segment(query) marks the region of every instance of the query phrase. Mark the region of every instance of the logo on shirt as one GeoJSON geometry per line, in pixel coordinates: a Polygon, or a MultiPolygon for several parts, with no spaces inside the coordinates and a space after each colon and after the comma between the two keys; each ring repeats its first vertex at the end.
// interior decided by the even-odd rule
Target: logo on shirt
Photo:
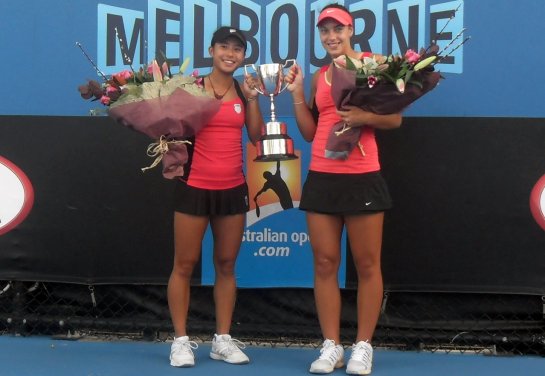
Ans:
{"type": "Polygon", "coordinates": [[[237,104],[239,103],[235,104],[234,105],[234,111],[238,114],[240,114],[242,112],[242,108],[241,104],[237,104]]]}

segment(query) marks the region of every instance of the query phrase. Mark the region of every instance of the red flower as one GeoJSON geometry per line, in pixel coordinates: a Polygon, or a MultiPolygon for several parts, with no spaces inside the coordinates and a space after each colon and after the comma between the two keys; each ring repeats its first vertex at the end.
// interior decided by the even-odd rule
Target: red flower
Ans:
{"type": "Polygon", "coordinates": [[[375,86],[378,81],[377,77],[373,76],[369,76],[367,79],[368,84],[369,88],[371,88],[375,86]]]}

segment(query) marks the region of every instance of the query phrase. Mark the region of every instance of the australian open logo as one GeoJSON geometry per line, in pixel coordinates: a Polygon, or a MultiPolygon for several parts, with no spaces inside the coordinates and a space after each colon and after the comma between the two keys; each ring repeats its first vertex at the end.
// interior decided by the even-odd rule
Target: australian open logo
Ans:
{"type": "Polygon", "coordinates": [[[34,192],[29,179],[19,168],[7,159],[0,157],[0,235],[7,233],[21,223],[29,213],[32,207],[34,199],[34,192]]]}
{"type": "MultiPolygon", "coordinates": [[[[250,143],[246,144],[246,155],[247,179],[250,195],[250,212],[247,214],[246,225],[250,226],[257,222],[270,216],[288,209],[298,208],[301,194],[301,159],[299,158],[266,162],[253,162],[258,156],[258,152],[255,146],[250,143]]],[[[297,149],[293,152],[300,158],[301,152],[297,149]]]]}

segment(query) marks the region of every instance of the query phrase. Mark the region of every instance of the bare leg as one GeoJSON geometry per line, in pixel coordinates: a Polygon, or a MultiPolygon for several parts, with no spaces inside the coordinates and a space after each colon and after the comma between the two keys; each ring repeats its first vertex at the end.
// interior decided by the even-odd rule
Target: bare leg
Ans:
{"type": "Polygon", "coordinates": [[[379,318],[383,294],[383,283],[381,269],[381,251],[382,243],[383,213],[352,216],[345,217],[350,245],[358,276],[358,329],[356,343],[360,341],[371,341],[379,318]]]}
{"type": "Polygon", "coordinates": [[[334,341],[340,344],[340,326],[341,300],[338,282],[338,270],[341,258],[340,244],[343,222],[342,217],[308,212],[307,215],[307,220],[311,244],[314,256],[314,292],[318,317],[323,337],[334,341]]]}
{"type": "Polygon", "coordinates": [[[190,285],[191,277],[194,267],[198,261],[201,251],[202,240],[208,224],[208,217],[194,216],[176,212],[174,215],[174,243],[175,251],[173,269],[168,284],[167,295],[170,313],[174,328],[176,337],[187,335],[186,330],[186,325],[189,305],[190,293],[190,285]]]}
{"type": "Polygon", "coordinates": [[[233,312],[236,298],[235,264],[239,252],[243,234],[245,214],[237,214],[239,215],[219,216],[211,219],[211,225],[214,237],[214,255],[215,277],[214,295],[216,316],[216,330],[217,334],[227,334],[230,330],[233,312]]]}

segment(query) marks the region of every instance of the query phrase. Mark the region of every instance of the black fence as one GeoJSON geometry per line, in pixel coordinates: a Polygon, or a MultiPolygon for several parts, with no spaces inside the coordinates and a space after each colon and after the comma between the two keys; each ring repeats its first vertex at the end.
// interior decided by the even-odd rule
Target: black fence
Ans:
{"type": "MultiPolygon", "coordinates": [[[[545,252],[545,235],[531,216],[528,200],[532,188],[545,172],[545,128],[543,119],[473,118],[425,118],[406,118],[400,131],[377,133],[383,155],[380,161],[396,204],[386,217],[382,265],[387,292],[374,340],[374,345],[399,349],[545,355],[545,252]],[[523,145],[513,153],[513,145],[523,145]]],[[[16,230],[0,237],[0,332],[76,338],[96,335],[166,340],[173,336],[167,304],[165,282],[170,274],[172,259],[172,210],[165,197],[171,197],[171,186],[159,176],[144,175],[136,168],[149,162],[143,151],[150,140],[113,125],[108,117],[27,117],[3,116],[0,132],[2,154],[31,176],[37,199],[31,214],[16,230]],[[85,153],[80,143],[65,140],[85,140],[85,153]],[[140,205],[138,213],[131,216],[136,204],[140,205]],[[100,160],[88,155],[101,155],[100,160]]],[[[321,342],[312,289],[240,289],[232,330],[233,335],[248,342],[287,345],[317,345],[321,342]]],[[[209,341],[215,329],[212,290],[197,279],[193,287],[188,328],[192,337],[209,341]]],[[[343,289],[342,342],[350,345],[356,332],[356,292],[352,288],[343,289]]],[[[353,288],[357,277],[348,261],[346,285],[353,288]]]]}
{"type": "MultiPolygon", "coordinates": [[[[485,353],[490,354],[545,355],[545,297],[532,295],[402,292],[386,292],[380,320],[374,338],[374,346],[405,350],[452,351],[485,353]]],[[[169,340],[173,335],[166,297],[166,285],[88,285],[38,282],[0,281],[0,329],[3,334],[34,335],[49,335],[57,338],[76,339],[88,336],[111,337],[128,337],[141,340],[169,340]]],[[[312,289],[240,289],[233,319],[232,334],[249,343],[279,346],[318,346],[322,340],[315,312],[312,289]]],[[[188,329],[192,337],[204,341],[209,341],[215,329],[212,287],[194,286],[192,291],[188,329]]],[[[349,346],[356,333],[356,290],[342,289],[343,305],[341,321],[341,341],[349,346]]]]}

